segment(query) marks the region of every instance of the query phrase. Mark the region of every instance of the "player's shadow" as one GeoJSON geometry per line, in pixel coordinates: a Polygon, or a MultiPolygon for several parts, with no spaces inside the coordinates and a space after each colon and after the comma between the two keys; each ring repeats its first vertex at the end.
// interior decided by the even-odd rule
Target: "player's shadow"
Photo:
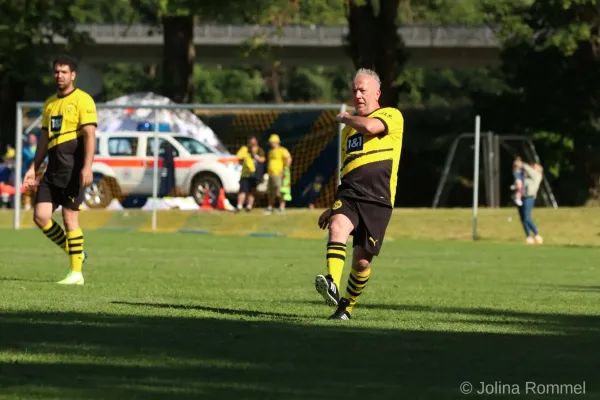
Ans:
{"type": "Polygon", "coordinates": [[[232,315],[251,317],[268,317],[289,318],[294,319],[303,318],[303,316],[296,314],[282,313],[268,312],[249,310],[241,310],[194,305],[175,304],[157,303],[148,303],[117,301],[111,301],[112,304],[135,306],[135,307],[158,308],[168,309],[205,311],[219,314],[232,315]]]}
{"type": "MultiPolygon", "coordinates": [[[[569,248],[588,249],[597,249],[600,247],[596,244],[578,244],[572,243],[570,244],[559,244],[553,245],[551,246],[560,247],[569,248]]],[[[600,236],[600,234],[597,235],[600,236]]]]}
{"type": "MultiPolygon", "coordinates": [[[[282,399],[461,399],[460,382],[471,381],[477,387],[481,381],[523,384],[528,380],[540,383],[587,383],[587,399],[600,395],[598,380],[600,342],[598,338],[599,316],[582,316],[514,313],[516,327],[535,328],[537,334],[499,334],[482,331],[480,320],[471,330],[462,325],[463,332],[451,331],[447,324],[434,331],[421,329],[412,321],[415,330],[406,330],[401,322],[396,329],[367,328],[359,321],[322,322],[278,320],[277,314],[253,314],[253,319],[243,320],[244,314],[227,313],[225,318],[184,316],[149,315],[151,305],[137,305],[133,307],[120,307],[117,314],[108,315],[77,312],[14,312],[0,314],[0,394],[17,398],[106,399],[282,399]]],[[[454,314],[478,313],[494,315],[494,310],[478,310],[433,308],[441,314],[440,321],[464,321],[454,314]]],[[[412,306],[415,311],[429,310],[429,307],[412,306]]],[[[225,309],[204,307],[210,311],[225,309]]]]}
{"type": "Polygon", "coordinates": [[[573,285],[540,285],[538,286],[543,286],[557,290],[568,291],[581,292],[600,293],[600,286],[573,285]]]}
{"type": "MultiPolygon", "coordinates": [[[[406,304],[382,304],[364,303],[359,305],[361,309],[372,310],[382,310],[406,314],[438,314],[437,318],[440,322],[455,323],[460,319],[460,323],[504,326],[524,326],[541,330],[560,330],[564,332],[572,332],[582,329],[591,332],[596,332],[600,337],[600,316],[594,315],[575,315],[571,316],[549,313],[545,314],[486,308],[468,308],[406,304]],[[577,319],[577,324],[568,324],[564,321],[577,319]]],[[[571,290],[580,290],[589,292],[596,291],[600,292],[600,287],[592,286],[565,286],[571,290]]],[[[288,303],[323,305],[322,301],[316,300],[296,301],[288,299],[288,303]]],[[[395,314],[389,314],[385,317],[393,318],[395,314]]]]}
{"type": "Polygon", "coordinates": [[[54,282],[54,281],[46,279],[26,279],[14,277],[0,277],[0,281],[11,282],[22,282],[41,283],[45,283],[54,282]]]}

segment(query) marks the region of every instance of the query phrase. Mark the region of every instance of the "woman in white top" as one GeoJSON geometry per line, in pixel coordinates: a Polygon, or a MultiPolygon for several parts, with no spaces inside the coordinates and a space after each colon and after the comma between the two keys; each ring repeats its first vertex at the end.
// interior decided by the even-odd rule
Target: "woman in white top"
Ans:
{"type": "Polygon", "coordinates": [[[543,243],[543,239],[540,235],[536,225],[532,218],[532,211],[535,205],[538,191],[543,178],[543,168],[538,164],[534,163],[528,164],[519,159],[515,159],[515,166],[524,168],[525,174],[523,189],[522,205],[518,206],[519,214],[526,236],[526,243],[532,244],[535,243],[539,244],[543,243]]]}

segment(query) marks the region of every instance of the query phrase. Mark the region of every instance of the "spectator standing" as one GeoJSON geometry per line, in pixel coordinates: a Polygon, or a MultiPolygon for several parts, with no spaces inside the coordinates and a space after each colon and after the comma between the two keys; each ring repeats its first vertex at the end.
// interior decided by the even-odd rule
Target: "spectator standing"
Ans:
{"type": "Polygon", "coordinates": [[[543,178],[543,169],[541,165],[534,163],[526,164],[518,158],[515,162],[515,167],[523,168],[525,172],[523,189],[522,204],[518,208],[520,218],[526,237],[526,243],[531,244],[543,244],[543,239],[539,232],[537,227],[532,218],[532,213],[540,186],[543,178]]]}
{"type": "Polygon", "coordinates": [[[251,211],[253,207],[255,199],[255,190],[263,173],[263,164],[265,161],[265,153],[263,149],[259,147],[257,138],[253,136],[249,138],[247,145],[240,148],[237,153],[237,157],[242,165],[242,169],[240,183],[240,189],[238,194],[236,212],[242,211],[246,199],[246,210],[251,211]]]}
{"type": "Polygon", "coordinates": [[[271,146],[268,155],[268,165],[267,170],[269,179],[267,193],[268,191],[268,206],[265,212],[268,215],[272,214],[274,205],[276,201],[279,201],[279,214],[283,214],[285,207],[285,201],[282,195],[283,176],[286,168],[291,168],[292,158],[289,152],[285,147],[281,146],[280,139],[277,134],[272,134],[269,138],[269,142],[271,146]]]}

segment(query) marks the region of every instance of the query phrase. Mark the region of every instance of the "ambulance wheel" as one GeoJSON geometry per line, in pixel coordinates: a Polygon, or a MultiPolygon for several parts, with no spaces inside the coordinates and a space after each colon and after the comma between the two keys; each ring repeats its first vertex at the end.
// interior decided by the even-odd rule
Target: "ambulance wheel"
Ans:
{"type": "Polygon", "coordinates": [[[206,191],[206,187],[208,187],[208,192],[210,201],[212,206],[215,207],[219,192],[222,187],[222,184],[220,180],[214,173],[203,172],[198,174],[193,178],[191,188],[191,194],[195,200],[198,205],[202,205],[206,191]]]}
{"type": "Polygon", "coordinates": [[[107,207],[114,197],[115,192],[114,187],[116,183],[113,178],[108,177],[98,174],[94,174],[94,179],[91,185],[86,188],[84,192],[84,202],[87,207],[91,209],[102,209],[107,207]]]}

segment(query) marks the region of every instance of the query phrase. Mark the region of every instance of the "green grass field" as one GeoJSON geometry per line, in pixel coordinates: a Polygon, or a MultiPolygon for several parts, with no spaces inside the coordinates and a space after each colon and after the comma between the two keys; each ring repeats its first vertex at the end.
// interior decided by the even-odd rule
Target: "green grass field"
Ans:
{"type": "MultiPolygon", "coordinates": [[[[541,384],[574,384],[586,382],[586,395],[560,398],[600,399],[600,248],[545,246],[528,247],[520,243],[437,241],[398,239],[385,244],[381,255],[374,263],[372,276],[350,322],[326,321],[333,310],[323,305],[313,288],[314,275],[324,270],[324,240],[86,231],[86,247],[91,259],[84,265],[85,287],[62,287],[52,283],[64,277],[68,259],[36,230],[0,230],[0,398],[5,399],[361,399],[464,399],[458,387],[467,380],[478,390],[479,382],[516,384],[525,398],[526,382],[541,384]]],[[[558,398],[529,393],[526,398],[558,398]]],[[[517,398],[512,394],[492,398],[517,398]]]]}

